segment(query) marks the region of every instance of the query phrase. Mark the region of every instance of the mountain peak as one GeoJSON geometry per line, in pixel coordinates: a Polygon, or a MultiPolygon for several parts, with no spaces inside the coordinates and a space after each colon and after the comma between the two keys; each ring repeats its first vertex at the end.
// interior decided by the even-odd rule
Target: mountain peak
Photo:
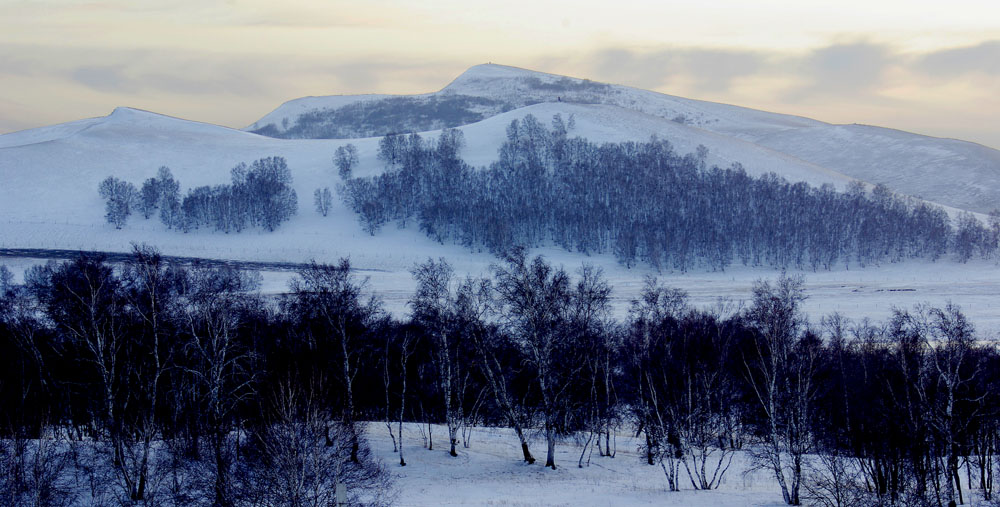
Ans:
{"type": "Polygon", "coordinates": [[[138,119],[170,119],[182,121],[190,121],[142,109],[124,106],[118,106],[109,114],[104,118],[108,120],[121,121],[130,121],[138,119]]]}
{"type": "Polygon", "coordinates": [[[480,64],[470,67],[456,78],[456,80],[464,78],[504,78],[534,76],[551,76],[551,74],[518,67],[499,64],[490,62],[485,64],[480,64]]]}
{"type": "Polygon", "coordinates": [[[481,92],[486,88],[510,88],[497,84],[506,81],[521,82],[522,86],[529,83],[538,84],[558,82],[580,82],[584,80],[511,66],[491,63],[475,65],[469,68],[457,77],[442,90],[442,92],[467,93],[476,91],[481,92]]]}
{"type": "Polygon", "coordinates": [[[212,133],[234,130],[230,128],[210,123],[191,120],[131,107],[119,106],[106,116],[98,119],[97,124],[103,125],[108,128],[121,128],[164,131],[174,131],[212,133]]]}
{"type": "Polygon", "coordinates": [[[107,116],[111,117],[127,115],[140,110],[133,108],[125,106],[118,106],[107,116]]]}

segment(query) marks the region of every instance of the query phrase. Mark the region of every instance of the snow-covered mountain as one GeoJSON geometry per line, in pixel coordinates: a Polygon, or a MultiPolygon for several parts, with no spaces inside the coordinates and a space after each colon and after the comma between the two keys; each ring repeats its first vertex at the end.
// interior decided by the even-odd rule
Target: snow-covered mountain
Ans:
{"type": "Polygon", "coordinates": [[[463,125],[515,109],[540,103],[604,104],[639,112],[678,123],[750,140],[771,132],[778,132],[791,128],[818,126],[821,122],[804,118],[670,96],[650,91],[492,64],[473,66],[438,92],[416,95],[370,95],[307,97],[288,101],[244,130],[281,138],[353,138],[379,136],[394,132],[423,131],[463,125]]]}
{"type": "MultiPolygon", "coordinates": [[[[339,182],[330,160],[336,148],[350,142],[359,148],[360,164],[354,173],[364,176],[384,169],[376,157],[378,137],[343,139],[282,139],[120,107],[108,116],[0,135],[0,246],[112,250],[127,250],[130,242],[143,241],[170,247],[173,253],[284,260],[325,259],[347,254],[370,259],[372,268],[385,264],[376,257],[397,250],[394,236],[406,236],[409,255],[440,255],[443,247],[410,230],[386,231],[375,237],[364,237],[350,211],[336,202],[332,216],[324,219],[312,212],[309,199],[316,188],[333,187],[339,182]],[[103,204],[95,189],[109,174],[139,185],[162,165],[170,167],[183,188],[227,183],[232,166],[273,154],[287,158],[300,202],[300,214],[273,234],[227,235],[201,231],[185,235],[170,231],[154,220],[133,217],[125,231],[117,231],[103,221],[103,204]]],[[[814,185],[829,183],[841,188],[852,179],[887,184],[895,191],[958,208],[983,211],[993,208],[1000,192],[1000,152],[970,143],[927,137],[874,127],[828,125],[814,120],[668,96],[658,93],[494,65],[473,66],[438,93],[408,97],[415,99],[466,97],[504,106],[465,111],[482,115],[482,120],[461,125],[467,144],[461,156],[474,165],[486,165],[495,159],[509,122],[530,114],[546,122],[556,114],[576,120],[570,135],[597,141],[645,140],[654,135],[670,140],[680,153],[692,152],[701,144],[709,149],[708,164],[726,166],[739,161],[750,174],[776,173],[791,181],[805,181],[814,185]]],[[[303,98],[286,104],[257,123],[297,125],[305,115],[319,116],[355,104],[380,104],[391,109],[393,97],[371,96],[303,98]]],[[[450,125],[445,118],[429,116],[412,121],[434,120],[440,126],[450,125]]],[[[392,113],[406,118],[406,107],[392,113]]],[[[433,130],[421,133],[428,138],[437,135],[433,130]]]]}
{"type": "MultiPolygon", "coordinates": [[[[438,92],[419,95],[376,95],[309,97],[289,101],[245,129],[265,135],[283,138],[353,138],[377,136],[392,132],[422,131],[463,125],[536,104],[559,103],[614,106],[615,114],[631,118],[630,113],[641,113],[659,124],[665,138],[678,133],[677,124],[685,127],[678,139],[720,139],[721,143],[705,142],[706,146],[741,142],[797,159],[799,164],[820,172],[837,173],[874,184],[882,183],[902,194],[912,195],[950,206],[984,213],[1000,206],[1000,151],[969,142],[924,136],[890,129],[859,125],[834,125],[811,119],[677,97],[650,91],[490,64],[472,67],[438,92]]],[[[751,166],[756,160],[740,161],[751,166]]]]}

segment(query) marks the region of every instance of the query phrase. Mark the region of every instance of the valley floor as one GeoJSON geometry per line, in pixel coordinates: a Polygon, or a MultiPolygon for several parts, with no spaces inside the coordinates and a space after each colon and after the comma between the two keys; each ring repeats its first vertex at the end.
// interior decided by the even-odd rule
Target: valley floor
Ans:
{"type": "MultiPolygon", "coordinates": [[[[1000,335],[1000,269],[995,260],[975,260],[962,264],[948,258],[933,262],[917,260],[862,268],[856,266],[814,272],[791,270],[787,274],[804,276],[806,297],[803,308],[812,325],[819,326],[821,318],[836,312],[856,322],[866,318],[877,324],[887,321],[895,308],[912,311],[917,305],[926,304],[941,308],[950,302],[958,305],[979,332],[980,339],[997,339],[1000,335]]],[[[696,269],[685,273],[661,272],[641,267],[626,269],[602,256],[588,257],[551,248],[532,250],[572,273],[583,263],[591,262],[603,268],[608,282],[613,286],[612,303],[615,318],[626,317],[631,301],[640,295],[646,275],[657,276],[660,282],[687,291],[693,306],[713,309],[723,303],[731,312],[750,300],[753,284],[759,280],[776,279],[781,272],[771,269],[734,266],[724,272],[713,272],[696,269]]],[[[408,270],[413,264],[428,259],[403,251],[385,252],[386,256],[398,255],[392,262],[372,263],[370,258],[352,259],[352,265],[359,269],[357,276],[368,279],[368,290],[383,299],[387,310],[399,317],[409,315],[408,302],[417,286],[408,270]]],[[[489,276],[490,256],[465,254],[445,258],[455,266],[458,275],[489,276]]],[[[287,290],[289,280],[296,274],[288,269],[272,270],[261,270],[263,293],[279,294],[287,290]]],[[[0,265],[7,265],[19,282],[25,269],[47,259],[20,257],[0,257],[0,265]]],[[[231,258],[212,252],[214,258],[231,258]]],[[[304,262],[309,259],[293,258],[293,262],[304,262]]],[[[334,262],[324,257],[320,262],[334,262]]],[[[185,251],[189,256],[198,252],[185,251]]],[[[278,261],[267,259],[263,263],[278,261]]]]}

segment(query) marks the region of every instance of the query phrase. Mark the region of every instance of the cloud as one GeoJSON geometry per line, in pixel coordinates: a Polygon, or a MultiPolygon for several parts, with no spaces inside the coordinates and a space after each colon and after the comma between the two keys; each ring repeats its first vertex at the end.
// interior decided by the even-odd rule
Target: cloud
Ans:
{"type": "Polygon", "coordinates": [[[887,76],[893,69],[905,67],[910,59],[886,45],[866,42],[855,42],[828,45],[800,53],[781,51],[678,47],[660,48],[646,51],[611,47],[569,60],[544,60],[560,67],[573,66],[588,68],[594,79],[623,83],[642,88],[657,89],[676,93],[723,98],[743,79],[769,80],[782,85],[769,92],[792,104],[822,97],[875,97],[884,84],[887,76]]]}
{"type": "Polygon", "coordinates": [[[0,44],[0,77],[32,75],[47,81],[60,81],[104,94],[132,95],[157,94],[204,96],[235,94],[258,96],[280,96],[285,99],[297,98],[294,94],[306,89],[312,94],[389,93],[415,93],[435,91],[470,66],[461,60],[394,58],[363,58],[311,55],[260,54],[252,52],[225,53],[206,51],[140,49],[67,49],[36,45],[0,44]]]}
{"type": "Polygon", "coordinates": [[[269,79],[257,73],[267,68],[275,69],[274,62],[261,62],[257,64],[249,62],[241,62],[235,65],[228,58],[204,57],[193,59],[187,56],[149,52],[141,59],[124,58],[130,63],[110,65],[85,64],[69,70],[68,75],[72,80],[93,90],[104,93],[127,94],[161,93],[199,96],[226,93],[259,94],[262,90],[260,83],[269,79]]]}
{"type": "Polygon", "coordinates": [[[642,88],[659,88],[677,81],[691,81],[698,88],[714,91],[724,91],[729,89],[735,79],[758,72],[764,67],[766,58],[762,53],[753,51],[703,48],[670,48],[644,52],[619,48],[609,48],[595,53],[587,58],[594,73],[614,82],[622,82],[642,88]]]}
{"type": "Polygon", "coordinates": [[[947,78],[977,73],[1000,76],[1000,40],[992,40],[973,46],[949,49],[933,52],[923,56],[917,60],[915,67],[929,75],[947,78]]]}
{"type": "Polygon", "coordinates": [[[267,94],[269,88],[279,93],[286,80],[292,80],[322,66],[310,64],[300,59],[270,55],[232,54],[186,51],[105,49],[56,49],[45,46],[23,45],[0,45],[0,55],[18,55],[18,57],[0,57],[0,76],[25,76],[29,68],[31,75],[46,81],[60,81],[105,94],[129,95],[160,94],[202,96],[224,93],[258,95],[267,94]]]}
{"type": "Polygon", "coordinates": [[[69,74],[73,80],[81,84],[97,91],[109,93],[134,93],[139,87],[136,82],[123,74],[124,66],[90,65],[84,65],[71,70],[69,74]]]}
{"type": "Polygon", "coordinates": [[[815,49],[800,57],[779,56],[774,59],[779,62],[778,68],[792,73],[794,78],[802,83],[785,94],[785,99],[792,103],[826,97],[850,97],[856,99],[863,96],[875,96],[883,84],[886,74],[894,67],[905,63],[905,58],[886,45],[864,42],[837,44],[815,49]]]}
{"type": "Polygon", "coordinates": [[[887,69],[898,62],[899,57],[892,52],[887,46],[869,43],[854,43],[852,44],[839,44],[821,48],[810,53],[803,62],[802,75],[811,81],[810,87],[814,90],[828,92],[861,91],[870,91],[878,87],[887,69]]]}
{"type": "Polygon", "coordinates": [[[133,106],[181,117],[239,127],[248,125],[285,101],[308,95],[368,93],[415,93],[436,91],[469,66],[463,62],[444,59],[348,58],[319,54],[305,55],[258,54],[251,51],[232,53],[197,51],[142,49],[61,48],[24,44],[0,44],[0,88],[12,91],[4,98],[23,104],[34,104],[33,108],[6,109],[0,113],[0,132],[101,115],[120,105],[133,106]]]}
{"type": "Polygon", "coordinates": [[[703,88],[712,91],[724,91],[730,88],[734,80],[740,77],[754,74],[764,69],[767,65],[767,58],[761,53],[757,52],[722,50],[691,50],[683,53],[683,65],[696,79],[697,84],[703,88]]]}

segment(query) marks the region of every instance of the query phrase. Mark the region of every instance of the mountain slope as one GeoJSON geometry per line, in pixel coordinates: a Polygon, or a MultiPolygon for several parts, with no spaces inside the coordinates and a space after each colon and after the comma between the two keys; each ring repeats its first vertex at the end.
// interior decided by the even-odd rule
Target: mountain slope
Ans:
{"type": "MultiPolygon", "coordinates": [[[[1000,151],[969,142],[929,137],[885,128],[854,125],[833,125],[812,119],[666,95],[650,91],[492,64],[472,67],[437,93],[405,96],[357,96],[311,97],[289,101],[246,129],[274,137],[295,138],[353,138],[458,126],[535,104],[550,103],[601,104],[635,112],[701,130],[735,142],[749,142],[828,172],[837,173],[874,184],[884,183],[895,191],[958,208],[985,213],[1000,205],[1000,151]]],[[[664,138],[669,129],[664,122],[664,138]]]]}
{"type": "MultiPolygon", "coordinates": [[[[337,203],[334,210],[345,214],[327,224],[311,222],[310,196],[315,188],[334,187],[338,181],[330,161],[334,150],[348,141],[274,139],[224,127],[188,121],[129,108],[118,108],[109,116],[0,136],[0,177],[6,183],[0,187],[0,227],[10,227],[19,222],[76,224],[94,228],[110,228],[103,223],[103,205],[95,189],[110,174],[139,185],[162,165],[170,167],[185,191],[196,186],[221,184],[229,181],[229,170],[238,163],[276,154],[287,158],[300,199],[300,215],[288,225],[294,229],[299,222],[309,222],[310,234],[322,234],[332,226],[345,233],[357,233],[353,217],[337,203]]],[[[495,160],[509,122],[531,114],[546,122],[555,114],[574,117],[577,126],[570,134],[601,142],[644,140],[655,134],[670,140],[681,154],[691,152],[700,144],[709,147],[709,163],[725,166],[740,161],[751,175],[772,171],[792,181],[806,181],[815,185],[829,183],[842,187],[850,179],[782,153],[681,124],[611,106],[545,103],[522,108],[462,127],[468,145],[461,155],[473,165],[484,166],[495,160]]],[[[381,171],[382,165],[376,158],[378,138],[351,140],[359,149],[361,162],[355,174],[366,175],[381,171]]],[[[33,243],[8,230],[3,239],[11,246],[28,247],[33,243]]],[[[133,218],[128,228],[157,231],[159,223],[133,218]]],[[[176,232],[158,231],[172,238],[176,232]]],[[[275,234],[286,235],[285,226],[275,234]]],[[[111,231],[112,237],[128,235],[111,231]]],[[[423,134],[433,138],[435,131],[423,134]]]]}
{"type": "Polygon", "coordinates": [[[758,139],[758,144],[867,181],[884,184],[898,193],[907,194],[960,208],[985,213],[1000,207],[1000,151],[965,141],[929,137],[891,129],[861,125],[830,125],[779,132],[758,139]]]}

